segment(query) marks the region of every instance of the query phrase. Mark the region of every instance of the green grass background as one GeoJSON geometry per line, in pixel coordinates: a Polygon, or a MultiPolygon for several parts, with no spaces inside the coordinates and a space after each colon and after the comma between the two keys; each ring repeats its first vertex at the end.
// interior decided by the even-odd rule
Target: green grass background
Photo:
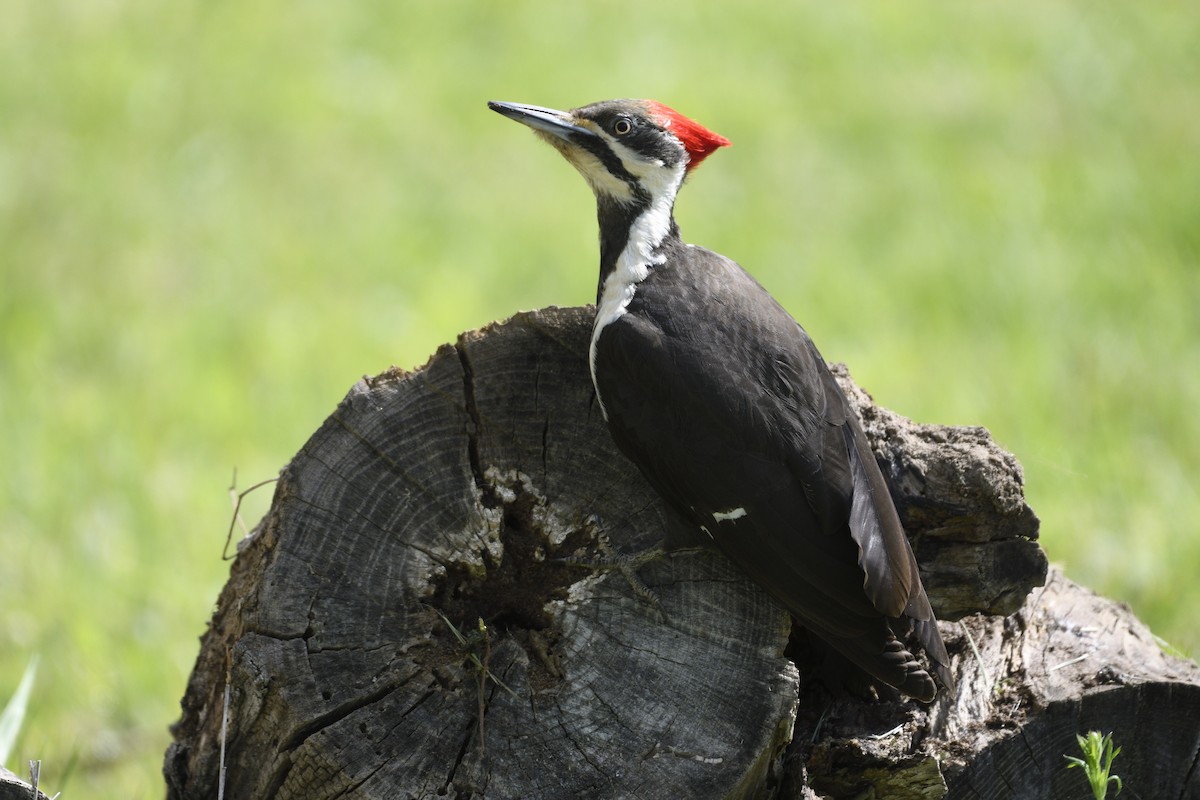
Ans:
{"type": "MultiPolygon", "coordinates": [[[[924,422],[985,425],[1021,459],[1048,553],[1074,578],[1127,602],[1167,640],[1193,654],[1200,650],[1200,423],[1200,17],[1188,3],[993,2],[940,4],[795,2],[357,2],[0,0],[0,702],[11,693],[30,654],[41,653],[41,670],[13,768],[43,758],[43,785],[76,797],[161,797],[160,759],[203,628],[229,567],[220,560],[234,466],[241,486],[275,475],[361,374],[422,363],[440,342],[522,308],[588,303],[595,289],[593,204],[585,184],[552,150],[484,106],[492,98],[566,107],[620,95],[663,99],[735,141],[693,176],[677,209],[685,237],[739,259],[802,321],[830,359],[843,360],[881,403],[924,422]]],[[[269,490],[249,498],[249,522],[265,511],[269,490]]]]}

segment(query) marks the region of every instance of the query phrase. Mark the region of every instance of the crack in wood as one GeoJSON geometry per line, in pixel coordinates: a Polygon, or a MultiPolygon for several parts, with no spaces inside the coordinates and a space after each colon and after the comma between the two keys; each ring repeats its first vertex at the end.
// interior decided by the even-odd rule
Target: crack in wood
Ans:
{"type": "Polygon", "coordinates": [[[499,502],[486,479],[481,463],[479,448],[479,436],[484,424],[476,401],[474,371],[461,335],[459,341],[455,346],[462,370],[464,410],[468,418],[467,433],[467,444],[468,460],[476,486],[480,493],[482,501],[486,507],[493,508],[499,502]]]}
{"type": "Polygon", "coordinates": [[[476,719],[472,717],[468,721],[463,733],[462,742],[455,759],[449,770],[445,780],[437,793],[440,796],[449,795],[454,786],[454,778],[467,756],[477,723],[476,719]]]}
{"type": "MultiPolygon", "coordinates": [[[[946,641],[963,673],[960,696],[939,701],[935,729],[900,704],[830,696],[785,660],[786,617],[743,592],[723,561],[670,572],[697,586],[667,590],[687,624],[663,626],[629,610],[630,593],[579,579],[555,557],[596,554],[601,537],[630,552],[661,542],[667,517],[637,470],[620,457],[600,420],[586,362],[592,322],[588,309],[550,309],[516,317],[439,349],[425,368],[358,383],[283,472],[269,515],[238,553],[192,674],[164,767],[170,800],[213,798],[218,772],[213,753],[226,650],[239,652],[238,705],[232,723],[228,788],[237,797],[433,794],[438,791],[506,796],[679,796],[716,782],[727,797],[775,796],[763,764],[777,758],[792,731],[821,730],[817,743],[802,734],[782,762],[802,798],[823,767],[807,760],[815,748],[858,739],[868,762],[839,750],[837,770],[913,773],[916,788],[929,786],[930,769],[913,770],[915,756],[937,755],[952,797],[1049,790],[1052,777],[1034,774],[1028,751],[1062,753],[1030,726],[1023,744],[1011,735],[1064,708],[1063,699],[1093,698],[1093,711],[1111,719],[1124,697],[1148,703],[1128,741],[1150,740],[1175,724],[1171,761],[1137,773],[1131,749],[1127,781],[1159,781],[1157,796],[1186,798],[1200,768],[1200,746],[1179,734],[1200,706],[1196,669],[1142,648],[1150,636],[1126,613],[1059,579],[1033,596],[1007,623],[985,615],[969,620],[1000,693],[962,665],[966,640],[946,641]],[[473,762],[478,682],[470,652],[432,609],[468,632],[482,619],[513,661],[492,660],[517,697],[485,685],[487,764],[473,762]],[[1080,621],[1095,626],[1098,657],[1047,673],[1045,667],[1080,654],[1078,631],[1055,628],[1076,601],[1080,621]],[[1101,660],[1123,683],[1091,692],[1101,660]],[[877,743],[860,735],[892,728],[910,714],[904,734],[877,743]],[[603,534],[586,530],[583,520],[595,512],[613,525],[603,534]],[[365,639],[394,643],[396,651],[354,646],[365,639]],[[724,757],[719,769],[691,759],[724,757]],[[1163,681],[1186,681],[1174,693],[1163,681]]],[[[1034,517],[1021,496],[1020,468],[978,429],[936,429],[875,408],[842,370],[837,373],[908,504],[931,599],[962,615],[1015,611],[1020,597],[1043,576],[1034,517]]],[[[812,678],[822,657],[803,649],[797,666],[812,678]]]]}
{"type": "Polygon", "coordinates": [[[592,749],[583,747],[572,734],[571,729],[565,724],[565,720],[569,718],[561,704],[556,699],[555,703],[560,721],[559,728],[566,740],[580,756],[591,768],[594,774],[611,778],[601,765],[593,756],[592,749]]]}
{"type": "MultiPolygon", "coordinates": [[[[326,728],[339,722],[354,713],[380,701],[415,678],[411,675],[398,682],[385,684],[371,692],[352,698],[348,701],[313,717],[310,722],[297,728],[280,746],[281,753],[292,752],[311,736],[326,728]]],[[[420,704],[419,700],[412,707],[420,704]]]]}
{"type": "Polygon", "coordinates": [[[1200,765],[1200,739],[1195,742],[1193,753],[1189,767],[1181,784],[1178,800],[1184,800],[1196,789],[1195,782],[1197,774],[1198,765],[1200,765]]]}

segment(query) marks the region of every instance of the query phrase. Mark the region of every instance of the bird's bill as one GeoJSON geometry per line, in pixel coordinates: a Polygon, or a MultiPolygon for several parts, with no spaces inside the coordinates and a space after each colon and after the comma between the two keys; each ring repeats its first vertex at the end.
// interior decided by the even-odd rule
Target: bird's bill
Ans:
{"type": "Polygon", "coordinates": [[[536,130],[569,142],[574,137],[596,137],[597,133],[587,128],[576,124],[571,114],[567,112],[538,106],[496,101],[488,101],[489,108],[511,119],[526,125],[536,130]]]}

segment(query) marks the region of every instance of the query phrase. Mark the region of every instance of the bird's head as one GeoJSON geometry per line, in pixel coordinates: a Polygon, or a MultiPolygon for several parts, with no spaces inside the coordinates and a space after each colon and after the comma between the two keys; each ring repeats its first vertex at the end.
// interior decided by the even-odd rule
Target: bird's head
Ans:
{"type": "Polygon", "coordinates": [[[716,149],[731,144],[728,140],[663,104],[649,100],[610,100],[596,103],[568,111],[497,101],[489,102],[489,108],[530,127],[558,150],[584,176],[600,201],[647,206],[666,200],[672,201],[684,177],[716,149]]]}

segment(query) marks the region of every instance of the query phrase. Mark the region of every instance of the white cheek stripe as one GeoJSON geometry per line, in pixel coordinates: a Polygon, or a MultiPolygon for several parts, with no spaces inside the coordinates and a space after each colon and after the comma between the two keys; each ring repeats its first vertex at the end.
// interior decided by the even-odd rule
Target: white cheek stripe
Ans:
{"type": "Polygon", "coordinates": [[[717,522],[732,521],[748,516],[746,511],[742,506],[722,512],[714,512],[713,517],[717,522]]]}
{"type": "Polygon", "coordinates": [[[603,194],[625,202],[631,201],[634,195],[630,186],[624,181],[612,175],[599,159],[590,152],[571,149],[563,151],[568,159],[584,177],[595,194],[603,194]]]}
{"type": "Polygon", "coordinates": [[[650,206],[637,217],[631,227],[628,241],[618,258],[614,269],[604,282],[595,320],[589,353],[589,366],[603,416],[608,418],[596,379],[596,365],[597,343],[604,328],[624,315],[635,294],[637,284],[649,277],[652,267],[665,263],[665,256],[654,252],[662,243],[669,232],[674,199],[685,173],[682,163],[664,182],[654,181],[650,187],[652,200],[650,206]]]}

